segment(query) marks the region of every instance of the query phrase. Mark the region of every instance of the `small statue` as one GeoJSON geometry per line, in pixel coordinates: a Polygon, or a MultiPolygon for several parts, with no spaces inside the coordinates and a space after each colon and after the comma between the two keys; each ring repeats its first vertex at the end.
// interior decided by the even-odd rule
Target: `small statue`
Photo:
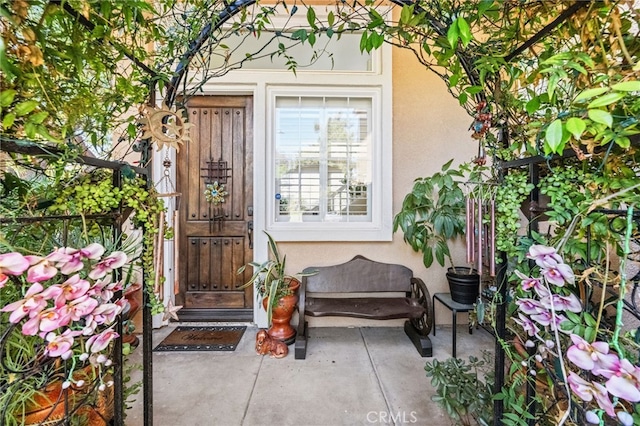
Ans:
{"type": "Polygon", "coordinates": [[[264,355],[268,354],[272,357],[277,358],[282,358],[287,356],[288,352],[288,346],[283,342],[268,335],[267,330],[261,329],[257,332],[256,339],[256,353],[260,355],[264,355]]]}

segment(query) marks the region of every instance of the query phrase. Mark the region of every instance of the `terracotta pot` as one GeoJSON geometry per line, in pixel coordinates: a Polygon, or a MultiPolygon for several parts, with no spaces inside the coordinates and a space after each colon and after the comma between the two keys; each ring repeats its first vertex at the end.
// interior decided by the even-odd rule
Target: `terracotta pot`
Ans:
{"type": "MultiPolygon", "coordinates": [[[[140,283],[134,283],[127,288],[124,295],[129,304],[129,308],[124,319],[133,325],[135,316],[140,309],[142,302],[141,300],[142,296],[141,290],[142,286],[140,283]]],[[[139,338],[132,333],[133,328],[125,327],[125,333],[122,337],[123,343],[129,343],[134,348],[139,345],[139,338]]]]}
{"type": "MultiPolygon", "coordinates": [[[[89,366],[77,371],[73,375],[75,380],[84,380],[86,384],[82,387],[72,386],[66,389],[62,388],[62,380],[57,379],[34,394],[31,400],[25,406],[24,417],[21,413],[15,415],[16,419],[26,426],[35,425],[55,425],[64,423],[70,419],[76,419],[81,420],[83,425],[90,426],[100,426],[107,425],[114,415],[114,390],[113,386],[107,388],[102,392],[92,386],[92,382],[96,376],[91,367],[89,366]],[[96,392],[96,398],[89,398],[89,392],[96,392]],[[92,405],[88,405],[88,398],[92,401],[92,405]]],[[[107,375],[105,381],[112,380],[107,375]]]]}
{"type": "Polygon", "coordinates": [[[124,297],[128,302],[130,306],[127,315],[127,319],[132,320],[141,307],[141,287],[142,287],[140,283],[134,283],[127,288],[124,293],[124,297]]]}
{"type": "MultiPolygon", "coordinates": [[[[279,299],[277,305],[272,308],[272,325],[267,331],[269,336],[282,341],[288,345],[295,341],[296,331],[290,323],[298,301],[297,291],[300,285],[299,281],[295,280],[290,281],[289,287],[294,293],[291,295],[283,297],[279,299]]],[[[266,310],[269,302],[268,297],[263,300],[263,306],[266,310]]]]}

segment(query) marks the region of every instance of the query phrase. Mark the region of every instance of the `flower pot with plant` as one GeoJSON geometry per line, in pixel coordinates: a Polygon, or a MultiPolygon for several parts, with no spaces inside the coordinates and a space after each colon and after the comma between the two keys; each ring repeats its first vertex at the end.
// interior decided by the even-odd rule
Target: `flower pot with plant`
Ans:
{"type": "Polygon", "coordinates": [[[263,263],[251,262],[241,267],[238,271],[239,275],[249,266],[253,267],[253,274],[248,282],[239,288],[244,288],[250,285],[255,286],[257,296],[262,297],[262,304],[267,313],[267,319],[269,327],[268,334],[272,337],[289,344],[295,340],[296,330],[289,324],[296,308],[298,300],[297,290],[301,284],[296,277],[285,272],[286,256],[280,254],[278,246],[270,234],[265,232],[268,238],[269,259],[263,263]]]}
{"type": "MultiPolygon", "coordinates": [[[[70,402],[65,405],[62,390],[70,389],[103,400],[113,401],[112,393],[102,394],[114,384],[111,379],[113,342],[119,335],[115,330],[116,323],[125,303],[122,298],[114,297],[123,288],[114,271],[125,266],[131,260],[124,251],[113,251],[107,255],[105,247],[96,242],[81,249],[69,247],[58,248],[44,256],[24,255],[18,252],[0,253],[0,377],[0,424],[27,424],[27,416],[40,419],[37,423],[55,421],[59,416],[84,417],[94,415],[83,408],[89,398],[67,398],[70,402]],[[52,404],[39,404],[36,396],[48,393],[53,389],[52,404]],[[92,373],[91,381],[83,372],[86,368],[92,373]]],[[[113,410],[112,405],[103,417],[111,417],[113,410]]],[[[83,424],[93,424],[83,420],[77,420],[83,424]]]]}
{"type": "Polygon", "coordinates": [[[404,235],[404,240],[417,252],[422,253],[425,267],[430,268],[435,258],[441,266],[445,266],[445,258],[449,265],[447,275],[453,300],[465,304],[473,303],[478,298],[480,278],[476,268],[455,266],[448,243],[466,234],[465,197],[463,189],[465,165],[458,169],[451,167],[452,159],[442,166],[440,171],[428,177],[417,178],[411,191],[405,197],[400,212],[394,217],[393,226],[394,233],[399,227],[404,235]]]}

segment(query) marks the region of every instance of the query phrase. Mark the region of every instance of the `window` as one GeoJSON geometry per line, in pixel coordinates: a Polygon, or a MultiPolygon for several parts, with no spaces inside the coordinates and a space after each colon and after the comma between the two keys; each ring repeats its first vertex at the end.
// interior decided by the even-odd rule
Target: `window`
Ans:
{"type": "Polygon", "coordinates": [[[271,182],[269,230],[290,231],[288,236],[278,235],[290,240],[302,239],[331,240],[377,240],[386,238],[383,224],[382,199],[384,181],[382,177],[382,129],[379,91],[371,89],[347,89],[327,88],[323,90],[301,89],[302,95],[284,89],[271,91],[271,182]]]}

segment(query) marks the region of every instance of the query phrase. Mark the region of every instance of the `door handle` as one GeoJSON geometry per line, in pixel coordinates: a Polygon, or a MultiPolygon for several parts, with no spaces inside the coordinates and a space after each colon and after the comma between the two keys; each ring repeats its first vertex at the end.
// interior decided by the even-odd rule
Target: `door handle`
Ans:
{"type": "Polygon", "coordinates": [[[251,220],[252,221],[248,221],[247,226],[248,237],[249,247],[251,249],[253,249],[253,221],[251,220]]]}

